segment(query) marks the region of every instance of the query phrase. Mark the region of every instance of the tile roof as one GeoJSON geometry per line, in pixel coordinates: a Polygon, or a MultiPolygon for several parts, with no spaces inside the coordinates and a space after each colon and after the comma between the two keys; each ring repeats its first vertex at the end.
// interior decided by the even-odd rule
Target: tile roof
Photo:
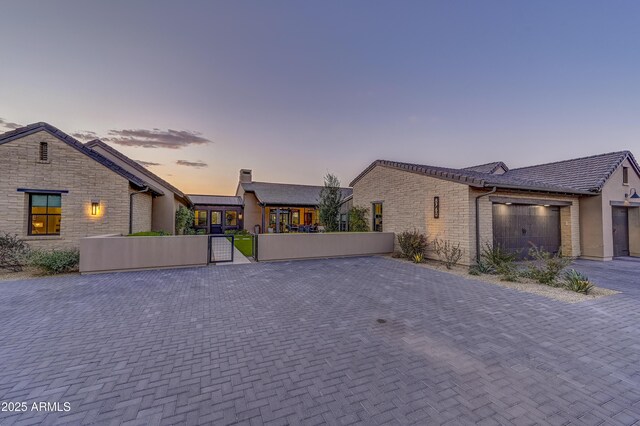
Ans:
{"type": "Polygon", "coordinates": [[[466,184],[475,187],[496,187],[504,189],[511,189],[572,194],[585,195],[592,195],[599,192],[608,178],[625,159],[629,158],[635,169],[640,175],[640,169],[632,154],[628,151],[611,153],[510,170],[503,174],[492,174],[475,170],[477,166],[465,169],[458,169],[383,160],[376,160],[350,183],[351,187],[376,166],[388,167],[466,184]]]}
{"type": "Polygon", "coordinates": [[[139,177],[131,173],[109,160],[97,152],[92,150],[76,139],[46,122],[38,122],[5,133],[0,135],[0,144],[6,143],[40,131],[45,131],[56,137],[68,145],[82,153],[126,179],[135,186],[142,189],[148,188],[157,195],[165,195],[162,191],[150,185],[145,181],[139,177]]]}
{"type": "Polygon", "coordinates": [[[211,205],[234,206],[242,206],[244,203],[242,197],[238,196],[231,196],[209,195],[188,194],[188,197],[194,205],[211,205]]]}
{"type": "Polygon", "coordinates": [[[463,168],[462,170],[476,171],[478,172],[491,174],[495,172],[501,167],[505,172],[509,170],[505,163],[500,161],[479,165],[463,168]]]}
{"type": "MultiPolygon", "coordinates": [[[[271,205],[311,206],[317,206],[323,186],[317,186],[290,184],[260,182],[252,182],[248,183],[240,183],[245,192],[253,192],[260,203],[271,205]]],[[[344,198],[352,194],[352,188],[341,188],[342,192],[342,197],[344,198]]]]}
{"type": "Polygon", "coordinates": [[[96,139],[83,144],[94,151],[96,147],[103,149],[136,170],[140,174],[136,175],[142,179],[144,176],[157,182],[172,191],[178,197],[188,201],[187,196],[177,188],[147,169],[136,161],[128,157],[119,151],[110,146],[99,139],[96,139]]]}

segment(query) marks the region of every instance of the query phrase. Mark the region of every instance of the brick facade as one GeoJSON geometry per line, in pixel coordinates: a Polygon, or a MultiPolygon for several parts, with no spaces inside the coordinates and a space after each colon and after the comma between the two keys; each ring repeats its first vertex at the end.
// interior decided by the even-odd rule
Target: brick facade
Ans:
{"type": "Polygon", "coordinates": [[[137,193],[137,191],[130,190],[130,193],[133,193],[132,200],[132,233],[150,231],[152,227],[153,196],[149,192],[137,193]]]}
{"type": "MultiPolygon", "coordinates": [[[[104,234],[127,234],[129,230],[129,184],[128,180],[102,165],[45,131],[40,131],[0,145],[0,170],[4,171],[0,184],[0,231],[16,233],[34,247],[39,248],[76,247],[80,237],[104,234]],[[17,188],[24,188],[46,190],[64,190],[69,192],[62,194],[62,214],[60,236],[28,236],[29,220],[28,211],[29,195],[23,192],[17,192],[17,188]],[[39,142],[47,142],[49,147],[49,159],[47,163],[39,162],[39,142]],[[91,215],[91,203],[93,199],[100,199],[100,209],[97,215],[91,215]]],[[[141,205],[138,213],[134,215],[137,229],[150,230],[151,211],[145,205],[141,205]]],[[[151,195],[145,195],[145,199],[151,200],[151,195]]]]}

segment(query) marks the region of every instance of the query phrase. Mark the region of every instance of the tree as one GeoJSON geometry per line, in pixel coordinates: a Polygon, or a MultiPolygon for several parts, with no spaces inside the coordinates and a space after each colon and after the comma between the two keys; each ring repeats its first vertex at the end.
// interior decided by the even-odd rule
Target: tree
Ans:
{"type": "Polygon", "coordinates": [[[182,235],[187,230],[193,227],[194,221],[194,212],[191,210],[181,205],[176,212],[175,225],[177,234],[182,235]]]}
{"type": "Polygon", "coordinates": [[[368,220],[367,219],[368,209],[364,207],[353,206],[349,212],[349,231],[354,232],[368,232],[369,230],[368,220]]]}
{"type": "Polygon", "coordinates": [[[340,186],[340,182],[336,176],[328,172],[324,179],[324,186],[320,192],[319,209],[319,216],[320,222],[325,228],[326,232],[335,232],[339,230],[339,224],[338,217],[342,200],[342,192],[340,186]]]}

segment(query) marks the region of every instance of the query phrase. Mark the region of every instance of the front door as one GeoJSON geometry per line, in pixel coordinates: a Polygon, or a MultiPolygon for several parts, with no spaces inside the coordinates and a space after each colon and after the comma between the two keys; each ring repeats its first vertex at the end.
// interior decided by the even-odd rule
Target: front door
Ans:
{"type": "Polygon", "coordinates": [[[613,237],[613,248],[614,256],[629,256],[629,240],[628,217],[628,209],[624,207],[612,207],[613,221],[612,219],[613,237]]]}
{"type": "Polygon", "coordinates": [[[221,234],[223,233],[222,220],[222,211],[220,210],[213,210],[211,211],[210,232],[212,234],[221,234]]]}

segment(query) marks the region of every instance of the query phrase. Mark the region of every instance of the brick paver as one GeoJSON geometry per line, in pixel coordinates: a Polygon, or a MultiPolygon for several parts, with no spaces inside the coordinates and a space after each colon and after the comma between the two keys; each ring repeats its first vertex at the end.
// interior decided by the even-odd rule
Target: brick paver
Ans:
{"type": "Polygon", "coordinates": [[[225,424],[500,424],[634,424],[640,417],[640,282],[637,271],[640,263],[578,263],[578,267],[606,285],[625,293],[579,304],[567,304],[383,258],[374,257],[260,264],[54,278],[0,283],[0,402],[70,402],[70,412],[0,412],[0,424],[225,424]]]}

